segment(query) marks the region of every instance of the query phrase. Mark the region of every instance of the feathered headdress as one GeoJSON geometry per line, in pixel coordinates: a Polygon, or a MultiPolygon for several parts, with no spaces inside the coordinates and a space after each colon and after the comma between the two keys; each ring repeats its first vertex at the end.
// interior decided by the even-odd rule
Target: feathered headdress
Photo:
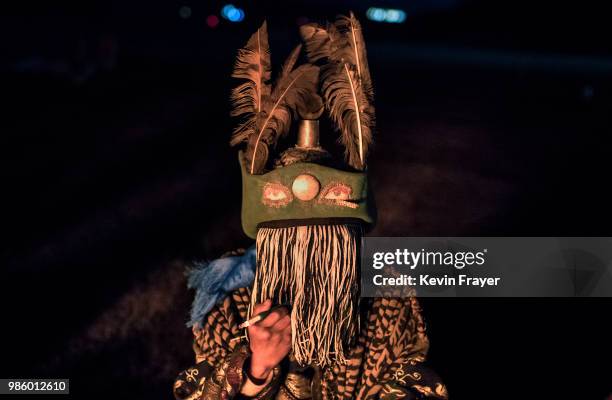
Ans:
{"type": "Polygon", "coordinates": [[[297,114],[297,109],[308,99],[316,96],[319,68],[311,64],[304,64],[295,68],[301,49],[301,44],[293,50],[285,62],[274,85],[271,84],[271,65],[266,22],[251,36],[244,48],[239,50],[232,77],[246,80],[233,90],[231,96],[233,105],[232,116],[242,116],[244,119],[235,130],[230,143],[235,145],[246,141],[245,161],[250,174],[259,174],[264,171],[269,155],[269,147],[274,146],[279,138],[288,133],[293,115],[297,114]]]}
{"type": "Polygon", "coordinates": [[[365,167],[368,149],[371,143],[375,120],[373,101],[373,89],[368,66],[365,44],[359,22],[351,11],[349,17],[340,16],[334,24],[329,23],[324,26],[313,24],[304,25],[299,29],[306,44],[307,55],[311,64],[323,62],[321,69],[321,90],[329,113],[336,126],[341,132],[341,140],[345,147],[345,155],[349,165],[362,171],[365,167]]]}
{"type": "Polygon", "coordinates": [[[233,89],[231,97],[233,105],[232,115],[242,117],[241,122],[234,131],[231,145],[245,144],[245,148],[240,154],[243,184],[242,225],[248,236],[255,238],[259,228],[269,223],[302,224],[307,220],[316,221],[351,220],[370,225],[375,221],[375,209],[369,199],[366,158],[371,145],[374,121],[373,92],[361,26],[352,13],[347,17],[341,16],[332,24],[321,25],[311,24],[300,27],[308,62],[300,65],[299,60],[302,46],[298,45],[288,56],[273,83],[267,28],[265,21],[238,53],[232,76],[242,81],[233,89]],[[340,133],[340,140],[345,148],[346,163],[342,168],[333,158],[332,154],[320,145],[318,120],[325,107],[340,133]],[[296,144],[275,156],[274,163],[268,163],[279,139],[288,134],[292,120],[300,118],[296,144]]]}

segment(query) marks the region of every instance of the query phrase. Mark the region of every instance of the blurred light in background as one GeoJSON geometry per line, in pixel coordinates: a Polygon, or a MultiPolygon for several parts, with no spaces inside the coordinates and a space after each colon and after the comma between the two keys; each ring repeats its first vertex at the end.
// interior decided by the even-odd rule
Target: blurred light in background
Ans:
{"type": "Polygon", "coordinates": [[[245,15],[244,11],[241,9],[236,7],[232,4],[228,4],[223,7],[221,11],[221,15],[226,19],[232,22],[240,22],[244,19],[245,15]]]}
{"type": "Polygon", "coordinates": [[[179,16],[184,19],[187,19],[191,17],[192,13],[192,9],[188,6],[183,6],[179,8],[179,16]]]}
{"type": "Polygon", "coordinates": [[[207,25],[211,28],[216,28],[220,22],[218,17],[215,15],[209,15],[206,19],[206,21],[207,25]]]}
{"type": "Polygon", "coordinates": [[[367,18],[373,21],[379,22],[394,23],[403,23],[406,19],[406,12],[402,10],[398,9],[388,9],[384,8],[370,7],[366,13],[367,18]]]}
{"type": "Polygon", "coordinates": [[[589,101],[593,98],[594,94],[594,90],[593,86],[589,85],[585,85],[582,89],[582,95],[583,99],[589,101]]]}

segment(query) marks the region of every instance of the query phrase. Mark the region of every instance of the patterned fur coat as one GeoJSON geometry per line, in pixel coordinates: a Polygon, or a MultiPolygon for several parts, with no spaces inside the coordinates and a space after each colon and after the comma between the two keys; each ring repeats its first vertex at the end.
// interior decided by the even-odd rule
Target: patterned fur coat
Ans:
{"type": "MultiPolygon", "coordinates": [[[[255,398],[260,399],[338,400],[395,399],[447,399],[447,391],[440,378],[424,364],[428,346],[428,341],[417,298],[363,298],[361,306],[361,333],[349,354],[349,364],[321,369],[317,367],[300,367],[288,356],[283,363],[273,371],[273,379],[255,398]]],[[[231,388],[240,385],[241,375],[232,370],[235,361],[248,352],[248,345],[238,327],[246,318],[250,297],[250,288],[244,287],[235,290],[216,305],[204,318],[204,323],[193,326],[195,359],[195,365],[180,373],[174,384],[174,395],[178,400],[193,399],[221,400],[246,397],[231,388]]]]}

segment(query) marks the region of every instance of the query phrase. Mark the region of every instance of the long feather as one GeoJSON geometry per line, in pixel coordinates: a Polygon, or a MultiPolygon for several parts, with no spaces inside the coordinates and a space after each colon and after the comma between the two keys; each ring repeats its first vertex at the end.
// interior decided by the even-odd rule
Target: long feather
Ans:
{"type": "Polygon", "coordinates": [[[372,128],[374,124],[374,113],[364,93],[360,88],[357,72],[350,67],[348,63],[336,63],[325,69],[322,74],[322,91],[331,117],[341,132],[341,140],[345,147],[345,152],[348,164],[357,169],[364,169],[367,150],[372,141],[372,128]]]}
{"type": "Polygon", "coordinates": [[[324,27],[316,25],[308,25],[301,27],[301,34],[306,44],[307,54],[310,62],[327,61],[321,70],[322,93],[331,117],[341,132],[341,140],[345,147],[347,163],[357,169],[365,169],[368,148],[372,141],[372,133],[375,121],[373,102],[373,93],[365,46],[359,22],[351,12],[350,17],[340,17],[335,24],[328,24],[324,27]]]}
{"type": "Polygon", "coordinates": [[[291,118],[302,98],[315,91],[318,80],[318,67],[310,64],[304,64],[286,74],[281,75],[273,90],[269,100],[264,106],[262,118],[257,124],[257,134],[252,137],[247,148],[246,158],[249,163],[250,174],[258,173],[264,168],[267,155],[263,161],[258,155],[262,151],[267,153],[267,147],[274,144],[279,137],[287,134],[291,122],[291,118]]]}
{"type": "Polygon", "coordinates": [[[367,58],[367,53],[364,39],[363,37],[361,25],[352,12],[351,11],[349,17],[340,17],[336,23],[336,25],[340,31],[345,33],[344,37],[353,53],[352,61],[355,65],[362,86],[365,93],[369,99],[373,99],[373,91],[367,58]]]}
{"type": "Polygon", "coordinates": [[[269,153],[269,147],[274,145],[278,138],[287,134],[290,126],[292,115],[297,114],[297,110],[301,103],[312,103],[316,105],[316,101],[312,101],[313,96],[317,96],[318,74],[318,67],[308,64],[294,69],[303,45],[298,45],[289,55],[283,65],[273,89],[270,84],[271,68],[266,22],[251,37],[244,48],[239,51],[232,77],[246,80],[232,90],[231,99],[233,105],[232,116],[242,116],[243,120],[234,131],[230,144],[234,145],[247,141],[245,158],[251,174],[260,173],[265,167],[269,153]]]}
{"type": "Polygon", "coordinates": [[[270,50],[268,40],[267,25],[265,20],[260,28],[251,36],[245,47],[239,50],[232,75],[232,77],[245,80],[245,81],[233,89],[230,97],[233,107],[230,116],[243,116],[243,122],[235,129],[230,143],[234,145],[247,140],[255,130],[258,117],[263,110],[264,102],[269,98],[271,90],[271,69],[270,50]]]}

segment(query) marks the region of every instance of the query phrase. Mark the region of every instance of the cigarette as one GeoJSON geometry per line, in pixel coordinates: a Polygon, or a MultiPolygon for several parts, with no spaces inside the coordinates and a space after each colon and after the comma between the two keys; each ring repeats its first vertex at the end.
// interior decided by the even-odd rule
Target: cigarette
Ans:
{"type": "Polygon", "coordinates": [[[268,310],[262,312],[244,322],[239,325],[239,329],[247,328],[248,327],[255,324],[260,321],[264,319],[272,312],[282,307],[289,307],[286,305],[277,305],[268,310]]]}
{"type": "Polygon", "coordinates": [[[245,338],[247,338],[247,335],[242,335],[244,336],[233,337],[235,338],[230,339],[230,343],[231,342],[244,339],[245,338]]]}

